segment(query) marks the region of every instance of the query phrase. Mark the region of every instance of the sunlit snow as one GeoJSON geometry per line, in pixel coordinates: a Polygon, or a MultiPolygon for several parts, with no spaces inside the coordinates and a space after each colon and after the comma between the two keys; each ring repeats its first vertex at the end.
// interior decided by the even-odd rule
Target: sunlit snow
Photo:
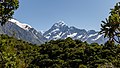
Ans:
{"type": "Polygon", "coordinates": [[[82,37],[84,35],[81,35],[77,37],[78,39],[82,37]]]}
{"type": "Polygon", "coordinates": [[[93,40],[93,41],[97,40],[102,36],[104,35],[98,35],[97,38],[91,40],[93,40]]]}
{"type": "Polygon", "coordinates": [[[98,35],[98,33],[94,33],[96,34],[92,34],[87,37],[90,37],[98,35]]]}
{"type": "Polygon", "coordinates": [[[33,28],[31,26],[27,24],[21,23],[18,21],[14,19],[10,19],[9,21],[14,23],[25,30],[29,30],[29,28],[33,28]]]}
{"type": "Polygon", "coordinates": [[[56,29],[51,32],[59,31],[59,29],[56,29]]]}
{"type": "Polygon", "coordinates": [[[67,35],[67,37],[71,37],[71,38],[77,35],[77,33],[72,33],[74,34],[67,35]]]}

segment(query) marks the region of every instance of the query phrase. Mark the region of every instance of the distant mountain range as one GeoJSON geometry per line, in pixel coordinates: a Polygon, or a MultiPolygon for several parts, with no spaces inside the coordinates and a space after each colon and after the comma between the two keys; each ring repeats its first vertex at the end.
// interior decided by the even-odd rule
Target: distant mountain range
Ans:
{"type": "Polygon", "coordinates": [[[106,39],[105,40],[104,35],[102,35],[98,34],[98,32],[94,30],[91,30],[87,31],[84,29],[79,29],[73,26],[70,26],[70,27],[66,25],[63,21],[60,21],[56,23],[47,31],[42,35],[45,37],[49,40],[64,39],[68,37],[70,37],[74,39],[77,39],[83,41],[87,41],[89,43],[95,43],[93,42],[98,43],[100,44],[105,43],[106,39]]]}
{"type": "Polygon", "coordinates": [[[43,34],[39,31],[35,30],[34,28],[27,24],[24,24],[14,19],[10,19],[4,26],[0,26],[0,34],[6,34],[10,36],[13,36],[19,39],[21,39],[34,44],[41,44],[47,41],[51,40],[64,39],[68,37],[70,37],[74,39],[77,39],[83,41],[87,41],[89,43],[98,43],[100,44],[105,43],[106,39],[103,36],[103,35],[98,34],[98,32],[94,30],[91,30],[87,31],[84,29],[79,29],[73,26],[70,26],[70,27],[66,25],[63,21],[60,21],[54,24],[49,30],[44,32],[43,34]]]}

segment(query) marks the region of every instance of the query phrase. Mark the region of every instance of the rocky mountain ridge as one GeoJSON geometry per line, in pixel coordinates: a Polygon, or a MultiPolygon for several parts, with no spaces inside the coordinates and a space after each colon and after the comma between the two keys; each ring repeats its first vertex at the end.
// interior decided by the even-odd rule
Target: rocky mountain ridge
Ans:
{"type": "Polygon", "coordinates": [[[79,29],[73,26],[69,26],[64,23],[63,21],[58,21],[60,22],[55,23],[50,29],[43,34],[43,36],[47,38],[49,40],[64,39],[68,37],[70,37],[74,39],[77,39],[83,41],[87,41],[89,43],[95,43],[93,42],[98,43],[100,44],[105,43],[106,39],[105,40],[104,35],[100,35],[97,31],[93,30],[86,31],[85,29],[79,29]]]}
{"type": "Polygon", "coordinates": [[[15,19],[10,19],[5,25],[1,26],[0,27],[0,34],[6,34],[10,36],[13,36],[19,39],[21,39],[28,42],[35,44],[41,44],[45,42],[50,40],[65,39],[68,37],[71,37],[73,39],[77,39],[83,41],[87,41],[89,43],[95,43],[93,42],[101,44],[106,42],[106,40],[103,35],[98,34],[98,32],[94,30],[91,30],[87,31],[84,29],[79,29],[73,26],[68,26],[68,25],[63,22],[65,21],[60,21],[54,24],[53,25],[49,30],[44,32],[43,34],[39,31],[35,30],[34,28],[27,24],[22,23],[19,21],[15,19]]]}

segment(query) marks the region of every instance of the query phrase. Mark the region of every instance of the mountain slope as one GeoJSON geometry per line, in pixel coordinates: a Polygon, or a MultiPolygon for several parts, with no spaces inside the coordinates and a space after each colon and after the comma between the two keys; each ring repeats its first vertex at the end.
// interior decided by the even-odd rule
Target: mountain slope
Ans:
{"type": "Polygon", "coordinates": [[[42,34],[43,33],[39,32],[29,25],[27,24],[22,23],[14,19],[10,19],[5,25],[1,26],[0,27],[0,34],[8,34],[6,35],[12,36],[25,41],[29,42],[33,44],[41,44],[45,42],[50,40],[65,39],[68,37],[71,37],[73,39],[77,39],[83,41],[87,41],[89,43],[95,43],[93,42],[101,44],[106,42],[106,40],[103,36],[103,35],[98,34],[98,32],[94,30],[91,30],[87,31],[84,29],[79,29],[73,26],[70,26],[70,27],[65,24],[64,21],[60,21],[56,23],[47,31],[42,34]]]}
{"type": "Polygon", "coordinates": [[[60,22],[55,23],[50,29],[43,34],[43,36],[47,38],[49,40],[64,39],[68,37],[70,37],[74,39],[78,39],[82,41],[87,41],[89,43],[94,43],[95,42],[100,44],[105,42],[107,40],[105,39],[104,39],[103,35],[98,34],[98,32],[94,30],[91,30],[87,31],[84,29],[79,29],[73,26],[70,26],[70,27],[66,25],[63,21],[58,21],[60,22]]]}
{"type": "Polygon", "coordinates": [[[10,19],[4,26],[0,26],[1,30],[0,28],[0,32],[3,34],[6,34],[10,36],[13,36],[19,39],[21,39],[34,44],[39,44],[44,43],[47,39],[41,35],[41,33],[36,31],[35,29],[30,26],[26,24],[24,24],[14,19],[10,19]]]}

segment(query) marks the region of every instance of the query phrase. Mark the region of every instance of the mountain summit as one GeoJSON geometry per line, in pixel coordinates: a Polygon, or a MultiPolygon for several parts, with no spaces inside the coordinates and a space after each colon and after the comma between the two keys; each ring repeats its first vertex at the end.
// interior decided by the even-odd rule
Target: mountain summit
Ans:
{"type": "Polygon", "coordinates": [[[62,21],[60,21],[54,24],[53,25],[50,29],[43,34],[43,36],[47,38],[49,40],[64,39],[68,37],[70,37],[74,39],[77,39],[83,41],[87,41],[89,43],[95,43],[93,42],[101,44],[105,42],[107,40],[103,38],[105,37],[104,36],[99,34],[98,33],[97,31],[93,30],[86,31],[85,29],[79,29],[73,26],[68,26],[62,21]]]}
{"type": "Polygon", "coordinates": [[[59,21],[52,26],[57,27],[67,26],[66,25],[64,22],[64,21],[61,20],[59,21]]]}
{"type": "Polygon", "coordinates": [[[28,29],[32,28],[30,25],[22,23],[14,19],[11,19],[8,21],[14,23],[25,30],[30,30],[28,29]]]}

